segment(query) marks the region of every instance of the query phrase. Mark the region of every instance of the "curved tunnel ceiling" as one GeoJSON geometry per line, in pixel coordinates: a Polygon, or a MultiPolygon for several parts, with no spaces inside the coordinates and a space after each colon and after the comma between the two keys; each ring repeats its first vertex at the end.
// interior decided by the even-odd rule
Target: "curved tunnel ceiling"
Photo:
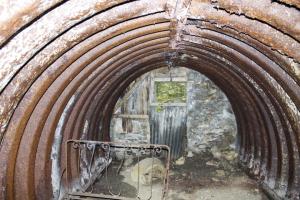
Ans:
{"type": "Polygon", "coordinates": [[[242,165],[249,174],[262,183],[262,187],[275,198],[300,199],[300,54],[300,4],[298,0],[230,0],[143,0],[137,1],[113,0],[66,1],[58,0],[48,1],[40,0],[27,2],[6,0],[0,2],[0,46],[0,90],[0,138],[1,142],[0,173],[0,199],[50,199],[56,191],[55,182],[64,166],[62,146],[67,139],[74,138],[109,140],[109,124],[114,106],[121,93],[134,79],[151,70],[166,66],[181,66],[194,69],[206,75],[224,91],[231,103],[237,120],[239,156],[242,165]]]}

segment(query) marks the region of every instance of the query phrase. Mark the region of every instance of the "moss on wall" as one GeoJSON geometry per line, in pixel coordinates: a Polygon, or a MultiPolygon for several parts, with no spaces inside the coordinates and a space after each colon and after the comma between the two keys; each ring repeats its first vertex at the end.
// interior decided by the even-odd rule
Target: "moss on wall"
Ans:
{"type": "Polygon", "coordinates": [[[186,83],[184,82],[155,82],[156,90],[156,101],[159,103],[185,103],[186,101],[186,83]]]}

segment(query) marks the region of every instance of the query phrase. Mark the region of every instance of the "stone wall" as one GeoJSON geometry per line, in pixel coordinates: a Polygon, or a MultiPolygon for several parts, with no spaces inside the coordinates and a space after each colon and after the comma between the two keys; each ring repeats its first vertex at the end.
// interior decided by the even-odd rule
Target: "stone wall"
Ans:
{"type": "MultiPolygon", "coordinates": [[[[203,75],[193,70],[185,68],[177,68],[176,70],[172,70],[172,75],[174,78],[180,76],[180,77],[185,76],[187,83],[187,125],[187,144],[183,145],[187,147],[186,151],[189,151],[195,153],[199,153],[212,150],[214,148],[221,150],[226,148],[235,146],[236,128],[235,118],[228,100],[222,91],[211,81],[203,75]]],[[[169,71],[164,68],[146,74],[127,89],[130,94],[125,102],[121,98],[117,104],[117,105],[126,104],[126,114],[145,114],[149,116],[150,99],[145,100],[145,91],[149,93],[149,88],[151,84],[151,78],[153,78],[154,74],[159,74],[159,77],[170,77],[169,71]],[[148,108],[141,106],[146,104],[148,102],[148,108]]],[[[148,143],[150,136],[149,123],[149,119],[133,119],[129,120],[131,125],[131,131],[125,133],[121,118],[113,118],[111,125],[111,134],[114,141],[139,142],[148,143]]],[[[121,114],[121,108],[116,108],[115,114],[121,114]]],[[[152,94],[148,94],[149,99],[152,94]]]]}
{"type": "Polygon", "coordinates": [[[235,118],[230,103],[225,95],[214,83],[203,75],[193,70],[188,70],[188,83],[187,87],[188,97],[187,107],[188,106],[187,126],[188,150],[189,150],[195,153],[199,153],[204,151],[209,150],[215,146],[222,149],[230,146],[234,147],[236,132],[236,125],[235,118]]]}

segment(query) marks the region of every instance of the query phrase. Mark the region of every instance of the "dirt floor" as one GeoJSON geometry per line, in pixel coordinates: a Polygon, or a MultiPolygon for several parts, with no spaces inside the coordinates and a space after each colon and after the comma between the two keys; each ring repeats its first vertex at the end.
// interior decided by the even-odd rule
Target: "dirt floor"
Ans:
{"type": "Polygon", "coordinates": [[[170,177],[170,186],[168,198],[170,200],[191,200],[195,199],[200,200],[242,200],[266,200],[268,199],[262,192],[255,181],[251,179],[240,170],[235,159],[222,159],[224,158],[217,159],[210,153],[200,154],[185,158],[184,164],[180,165],[173,164],[170,177]]]}
{"type": "MultiPolygon", "coordinates": [[[[190,154],[175,161],[171,162],[169,178],[169,188],[166,200],[253,200],[266,200],[268,199],[259,188],[256,182],[251,179],[240,170],[237,164],[235,155],[231,152],[226,155],[216,156],[215,153],[207,152],[209,153],[195,154],[190,154]]],[[[120,195],[125,197],[134,198],[139,193],[140,200],[149,199],[157,200],[161,199],[162,193],[162,181],[154,181],[153,185],[141,185],[137,188],[137,182],[133,181],[131,172],[137,161],[135,160],[130,160],[122,169],[118,175],[115,175],[119,168],[118,164],[112,164],[108,169],[108,176],[102,176],[100,180],[95,184],[93,192],[109,195],[120,195]]]]}

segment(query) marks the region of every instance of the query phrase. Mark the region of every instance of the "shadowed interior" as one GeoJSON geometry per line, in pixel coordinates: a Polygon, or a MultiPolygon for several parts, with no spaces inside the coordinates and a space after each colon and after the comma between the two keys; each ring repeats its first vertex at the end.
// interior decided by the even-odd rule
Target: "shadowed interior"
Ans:
{"type": "Polygon", "coordinates": [[[65,167],[63,146],[67,139],[110,140],[109,129],[114,107],[119,97],[132,81],[147,72],[162,67],[182,66],[196,70],[208,77],[225,93],[231,104],[237,121],[238,131],[238,147],[240,163],[250,176],[259,181],[264,189],[275,199],[300,199],[300,181],[300,85],[300,2],[291,0],[271,1],[180,0],[100,1],[53,1],[49,4],[41,0],[27,5],[13,5],[9,8],[14,12],[9,14],[9,9],[0,12],[7,17],[1,21],[4,28],[0,30],[0,74],[1,104],[0,125],[1,154],[0,161],[0,199],[48,199],[52,198],[55,183],[65,167]],[[55,158],[58,164],[56,168],[53,163],[55,158]]]}

